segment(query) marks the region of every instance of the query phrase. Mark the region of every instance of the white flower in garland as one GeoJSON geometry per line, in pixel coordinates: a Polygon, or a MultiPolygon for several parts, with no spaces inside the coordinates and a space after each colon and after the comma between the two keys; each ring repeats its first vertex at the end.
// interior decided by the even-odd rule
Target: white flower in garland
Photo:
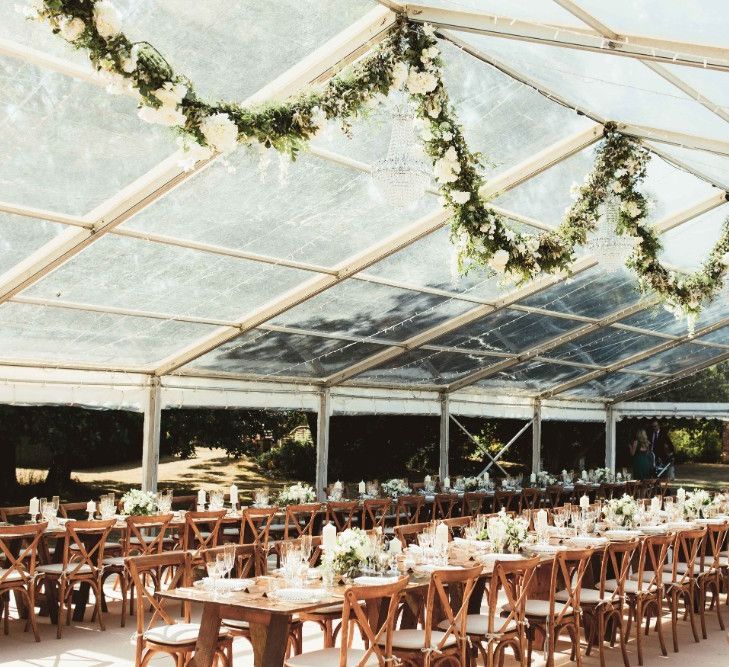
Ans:
{"type": "Polygon", "coordinates": [[[462,205],[466,203],[470,200],[471,194],[470,192],[464,191],[453,190],[449,193],[452,199],[456,204],[462,205]]]}
{"type": "Polygon", "coordinates": [[[407,79],[407,88],[409,93],[413,95],[424,95],[433,91],[438,86],[438,78],[432,73],[428,71],[419,71],[411,67],[407,79]]]}
{"type": "Polygon", "coordinates": [[[393,81],[393,87],[397,90],[401,89],[405,84],[408,78],[409,70],[408,66],[404,61],[400,61],[395,64],[392,71],[393,81]]]}
{"type": "Polygon", "coordinates": [[[632,218],[636,218],[641,214],[641,210],[637,203],[633,201],[623,201],[620,207],[622,212],[628,216],[632,218]]]}
{"type": "Polygon", "coordinates": [[[86,27],[85,23],[82,19],[75,17],[77,18],[67,19],[62,21],[59,26],[60,35],[68,42],[74,42],[81,37],[86,27]]]}
{"type": "Polygon", "coordinates": [[[435,35],[435,28],[432,24],[428,23],[424,23],[422,26],[422,29],[425,35],[429,37],[434,37],[435,35]]]}
{"type": "Polygon", "coordinates": [[[456,181],[460,172],[461,168],[455,148],[451,145],[443,156],[434,162],[434,177],[441,183],[448,183],[456,181]]]}
{"type": "Polygon", "coordinates": [[[217,151],[223,153],[228,153],[234,150],[237,146],[238,134],[238,129],[236,125],[227,113],[220,112],[206,117],[200,124],[200,130],[205,138],[206,142],[217,151]]]}
{"type": "Polygon", "coordinates": [[[93,12],[96,29],[100,36],[107,40],[117,37],[121,32],[121,16],[118,10],[110,0],[102,0],[94,5],[94,12],[93,12]]]}
{"type": "Polygon", "coordinates": [[[177,107],[182,101],[187,93],[187,88],[184,84],[178,83],[166,82],[164,85],[153,92],[154,96],[161,102],[163,106],[177,107]]]}
{"type": "Polygon", "coordinates": [[[123,59],[121,66],[124,72],[132,74],[137,68],[138,64],[138,56],[140,49],[140,45],[134,45],[130,51],[130,55],[123,59]]]}
{"type": "Polygon", "coordinates": [[[488,262],[489,267],[495,271],[501,273],[505,271],[508,262],[510,258],[510,253],[502,248],[494,253],[491,257],[488,262]]]}
{"type": "Polygon", "coordinates": [[[184,125],[187,120],[185,114],[180,111],[175,107],[171,107],[163,106],[156,108],[145,106],[141,107],[138,112],[138,116],[147,123],[158,124],[171,127],[184,125]]]}

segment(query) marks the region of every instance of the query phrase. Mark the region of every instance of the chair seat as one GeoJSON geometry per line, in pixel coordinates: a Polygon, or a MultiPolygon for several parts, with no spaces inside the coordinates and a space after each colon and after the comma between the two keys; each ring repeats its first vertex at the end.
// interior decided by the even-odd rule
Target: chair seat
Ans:
{"type": "MultiPolygon", "coordinates": [[[[673,577],[671,572],[665,572],[665,571],[661,573],[660,579],[664,585],[671,585],[673,582],[673,577]]],[[[649,582],[653,580],[654,576],[654,572],[649,570],[645,570],[643,574],[643,582],[649,582]]],[[[631,575],[630,579],[633,581],[638,581],[638,573],[631,575]]]]}
{"type": "MultiPolygon", "coordinates": [[[[104,551],[115,550],[120,551],[122,548],[121,544],[117,542],[104,542],[104,551]]],[[[78,551],[79,549],[78,545],[74,543],[70,545],[69,549],[73,551],[78,551]]]]}
{"type": "MultiPolygon", "coordinates": [[[[550,613],[550,602],[547,600],[527,600],[525,608],[525,613],[527,616],[538,617],[547,617],[550,613]]],[[[554,609],[555,616],[561,613],[566,607],[565,603],[555,602],[554,609]]],[[[508,605],[503,609],[506,611],[511,611],[511,609],[508,605]]],[[[571,613],[571,607],[568,608],[568,613],[571,613]]]]}
{"type": "MultiPolygon", "coordinates": [[[[470,635],[477,635],[482,636],[486,634],[488,630],[488,616],[484,614],[468,614],[466,621],[466,632],[470,635]]],[[[505,628],[501,629],[505,619],[495,618],[495,631],[504,634],[514,632],[517,628],[517,624],[513,619],[509,621],[505,628]]],[[[446,630],[451,626],[448,620],[444,620],[437,626],[441,629],[446,630]]]]}
{"type": "Polygon", "coordinates": [[[249,622],[247,621],[236,619],[222,619],[222,624],[227,627],[238,630],[248,630],[250,627],[249,622]]]}
{"type": "MultiPolygon", "coordinates": [[[[407,630],[397,630],[392,633],[392,649],[419,650],[425,647],[425,632],[421,629],[409,629],[407,630]]],[[[446,633],[439,631],[431,631],[431,647],[434,648],[438,647],[446,633]]],[[[451,634],[446,640],[443,647],[450,647],[456,644],[456,637],[451,634]]],[[[386,637],[382,636],[378,643],[382,645],[386,644],[386,637]]]]}
{"type": "MultiPolygon", "coordinates": [[[[582,588],[580,594],[580,603],[591,604],[597,604],[607,602],[612,599],[612,593],[606,592],[601,596],[599,590],[594,589],[582,588]]],[[[567,602],[570,594],[565,590],[559,592],[555,595],[555,599],[562,602],[567,602]]]]}
{"type": "Polygon", "coordinates": [[[224,535],[234,536],[238,536],[240,532],[241,531],[237,528],[223,528],[223,531],[222,531],[224,535]]]}
{"type": "MultiPolygon", "coordinates": [[[[163,625],[147,630],[144,634],[144,638],[149,641],[160,644],[171,645],[176,645],[191,644],[196,642],[200,628],[199,624],[193,623],[177,623],[179,624],[163,625]]],[[[219,634],[224,637],[227,631],[221,626],[219,634]]]]}
{"type": "MultiPolygon", "coordinates": [[[[624,589],[625,593],[638,594],[638,584],[637,580],[626,580],[624,584],[624,589]]],[[[609,591],[614,591],[618,589],[618,582],[614,579],[605,581],[605,589],[609,591]]],[[[651,593],[656,589],[655,585],[648,586],[644,585],[641,591],[643,593],[651,593]]]]}
{"type": "MultiPolygon", "coordinates": [[[[61,575],[64,571],[63,563],[54,563],[50,564],[40,565],[35,569],[39,572],[46,574],[61,575]]],[[[85,564],[78,566],[71,564],[66,567],[65,572],[68,574],[89,574],[94,572],[89,565],[85,564]]]]}
{"type": "Polygon", "coordinates": [[[0,585],[12,582],[20,581],[24,580],[20,573],[16,570],[11,571],[8,575],[8,569],[0,568],[0,585]]]}
{"type": "Polygon", "coordinates": [[[124,567],[124,557],[108,557],[103,559],[103,564],[106,566],[120,567],[124,567]]]}
{"type": "MultiPolygon", "coordinates": [[[[688,568],[686,563],[681,562],[676,564],[676,568],[677,574],[681,575],[687,572],[688,568]]],[[[663,572],[671,573],[673,570],[673,564],[666,564],[663,568],[663,572]]],[[[698,574],[699,570],[699,566],[698,561],[694,567],[694,575],[698,574]]]]}
{"type": "MultiPolygon", "coordinates": [[[[304,653],[287,658],[284,664],[288,667],[339,667],[340,663],[340,648],[330,648],[326,649],[304,653]]],[[[359,667],[361,662],[364,658],[366,652],[361,649],[348,649],[345,663],[346,667],[359,667]]],[[[361,667],[374,667],[378,665],[378,660],[376,654],[372,653],[361,667]]]]}

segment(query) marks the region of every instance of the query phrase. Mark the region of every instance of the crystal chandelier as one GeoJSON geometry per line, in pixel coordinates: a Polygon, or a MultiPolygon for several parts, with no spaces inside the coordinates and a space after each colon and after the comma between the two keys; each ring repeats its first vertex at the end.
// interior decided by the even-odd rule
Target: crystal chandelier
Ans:
{"type": "Polygon", "coordinates": [[[629,256],[633,251],[639,239],[625,232],[620,235],[617,231],[620,209],[620,200],[615,194],[610,193],[604,202],[603,213],[598,220],[595,231],[588,242],[587,247],[589,253],[596,257],[601,267],[605,273],[611,274],[623,269],[629,256]]]}
{"type": "Polygon", "coordinates": [[[414,114],[408,103],[401,103],[394,106],[392,131],[387,156],[375,162],[372,169],[373,180],[389,204],[397,208],[404,208],[412,204],[423,195],[430,181],[431,171],[419,155],[414,128],[414,114]]]}

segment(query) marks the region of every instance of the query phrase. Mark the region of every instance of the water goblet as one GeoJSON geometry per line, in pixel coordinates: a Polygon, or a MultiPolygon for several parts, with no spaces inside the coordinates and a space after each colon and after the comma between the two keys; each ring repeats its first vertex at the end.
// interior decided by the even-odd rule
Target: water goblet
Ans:
{"type": "Polygon", "coordinates": [[[213,596],[217,600],[219,596],[217,584],[217,580],[220,574],[220,570],[216,559],[206,562],[206,569],[208,576],[212,583],[213,596]]]}

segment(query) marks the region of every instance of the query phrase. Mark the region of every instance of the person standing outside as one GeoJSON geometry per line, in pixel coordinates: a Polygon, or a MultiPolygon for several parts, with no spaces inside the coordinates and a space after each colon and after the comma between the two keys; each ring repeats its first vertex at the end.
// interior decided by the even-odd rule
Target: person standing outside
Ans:
{"type": "Polygon", "coordinates": [[[629,448],[630,454],[632,458],[633,479],[640,480],[648,479],[654,476],[655,472],[654,461],[651,449],[651,444],[645,430],[642,429],[637,432],[635,439],[630,443],[629,448]]]}
{"type": "Polygon", "coordinates": [[[670,480],[675,479],[675,469],[674,465],[675,457],[675,449],[667,431],[661,427],[660,423],[657,419],[653,419],[651,425],[651,437],[650,435],[651,448],[655,456],[657,470],[660,471],[663,467],[668,466],[665,472],[662,476],[670,480]]]}

